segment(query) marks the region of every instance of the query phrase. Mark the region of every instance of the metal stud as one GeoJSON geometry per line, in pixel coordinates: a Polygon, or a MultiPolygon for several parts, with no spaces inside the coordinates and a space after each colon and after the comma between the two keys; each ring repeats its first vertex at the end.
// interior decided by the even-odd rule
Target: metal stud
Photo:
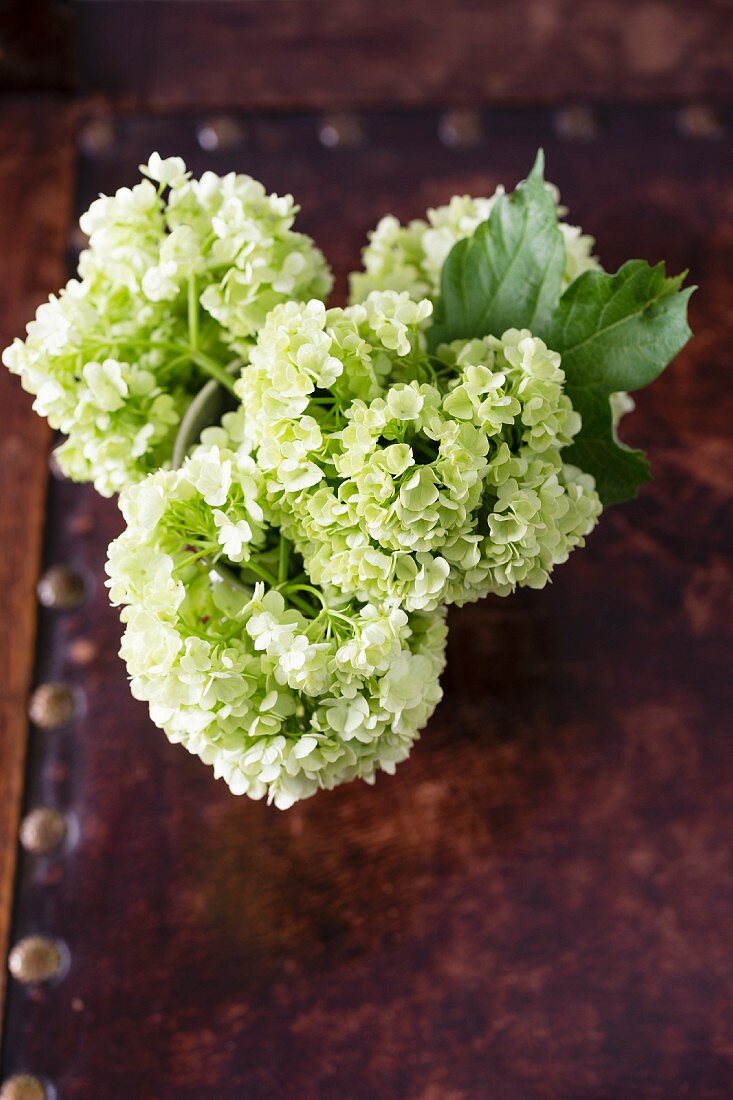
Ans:
{"type": "Polygon", "coordinates": [[[84,511],[80,510],[68,518],[68,529],[72,534],[83,537],[92,533],[95,528],[95,520],[93,515],[88,511],[84,511]]]}
{"type": "Polygon", "coordinates": [[[39,1078],[26,1074],[19,1074],[7,1079],[0,1088],[0,1100],[46,1100],[48,1094],[45,1086],[39,1078]]]}
{"type": "Polygon", "coordinates": [[[355,148],[364,143],[364,130],[360,120],[356,115],[345,113],[337,113],[324,117],[319,128],[319,139],[326,148],[355,148]]]}
{"type": "Polygon", "coordinates": [[[483,139],[483,121],[480,112],[471,110],[455,110],[446,113],[439,119],[438,130],[440,141],[449,148],[471,148],[477,146],[483,139]]]}
{"type": "Polygon", "coordinates": [[[196,133],[199,145],[205,152],[230,151],[240,148],[244,144],[246,137],[244,129],[236,119],[226,115],[209,118],[198,125],[196,133]]]}
{"type": "Polygon", "coordinates": [[[677,116],[677,127],[680,134],[684,137],[700,140],[720,140],[724,135],[724,127],[718,113],[712,106],[704,104],[691,104],[680,109],[677,116]]]}
{"type": "Polygon", "coordinates": [[[564,106],[555,113],[555,128],[559,138],[573,142],[589,142],[597,138],[598,128],[595,114],[590,106],[582,104],[564,106]]]}
{"type": "Polygon", "coordinates": [[[56,565],[48,569],[41,578],[37,587],[37,593],[39,601],[45,608],[62,611],[72,610],[80,605],[84,597],[84,582],[81,576],[68,566],[56,565]]]}
{"type": "Polygon", "coordinates": [[[77,254],[88,247],[89,241],[89,237],[83,231],[79,225],[75,225],[70,231],[68,239],[68,245],[71,250],[77,254]]]}
{"type": "Polygon", "coordinates": [[[73,717],[76,709],[74,692],[68,685],[57,682],[49,682],[39,686],[31,696],[29,706],[29,715],[32,722],[40,728],[50,730],[60,727],[68,723],[73,717]]]}
{"type": "Polygon", "coordinates": [[[64,961],[62,950],[54,940],[44,936],[32,935],[20,940],[12,949],[8,958],[8,965],[10,972],[16,980],[25,985],[35,984],[48,981],[60,975],[63,969],[64,961]]]}
{"type": "Polygon", "coordinates": [[[116,137],[114,121],[110,118],[100,115],[87,120],[81,129],[79,135],[79,145],[82,152],[89,157],[95,157],[110,151],[115,143],[116,137]]]}
{"type": "Polygon", "coordinates": [[[83,666],[90,664],[98,656],[98,647],[92,640],[84,638],[78,638],[70,643],[68,651],[70,660],[76,665],[83,666]]]}
{"type": "Polygon", "coordinates": [[[61,845],[67,834],[67,823],[65,817],[58,811],[49,807],[41,807],[31,811],[22,821],[19,834],[21,844],[26,851],[35,855],[46,855],[61,845]]]}
{"type": "Polygon", "coordinates": [[[56,452],[60,448],[55,448],[50,452],[48,461],[50,471],[53,477],[58,480],[66,480],[66,475],[60,466],[58,456],[56,452]]]}
{"type": "Polygon", "coordinates": [[[51,760],[44,768],[44,772],[50,782],[57,786],[61,786],[67,782],[69,777],[69,764],[60,760],[51,760]]]}

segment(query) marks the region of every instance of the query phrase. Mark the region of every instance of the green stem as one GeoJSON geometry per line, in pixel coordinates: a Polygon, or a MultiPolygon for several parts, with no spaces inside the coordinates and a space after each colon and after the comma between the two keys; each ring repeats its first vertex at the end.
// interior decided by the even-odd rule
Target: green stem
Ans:
{"type": "MultiPolygon", "coordinates": [[[[242,581],[232,569],[217,560],[212,560],[202,557],[201,563],[218,574],[227,585],[252,596],[252,589],[242,581]]],[[[307,617],[312,619],[316,617],[313,608],[290,589],[286,589],[283,594],[290,604],[298,609],[307,617]]],[[[274,575],[263,566],[254,563],[250,561],[240,567],[244,570],[252,572],[274,588],[278,582],[274,575]]],[[[303,586],[304,590],[316,592],[307,586],[303,586]]]]}
{"type": "Polygon", "coordinates": [[[285,591],[290,599],[292,598],[291,594],[296,591],[302,591],[310,593],[321,603],[322,607],[325,607],[323,596],[315,587],[305,584],[290,584],[285,591]]]}
{"type": "Polygon", "coordinates": [[[279,582],[277,577],[269,570],[266,567],[251,560],[242,564],[241,568],[246,571],[249,571],[272,587],[277,587],[279,582]]]}
{"type": "Polygon", "coordinates": [[[190,362],[190,354],[187,350],[184,354],[182,354],[171,360],[166,361],[163,367],[158,370],[157,375],[158,379],[163,379],[184,362],[190,362]]]}
{"type": "Polygon", "coordinates": [[[155,341],[149,340],[133,339],[126,337],[121,337],[115,340],[108,336],[95,341],[91,346],[100,350],[106,350],[115,349],[120,346],[138,348],[175,351],[188,351],[185,345],[168,341],[155,341]]]}
{"type": "Polygon", "coordinates": [[[291,543],[285,536],[281,534],[280,539],[278,573],[278,583],[283,584],[287,579],[291,547],[291,543]]]}
{"type": "MultiPolygon", "coordinates": [[[[266,567],[254,563],[250,561],[242,566],[243,570],[249,570],[267,583],[273,588],[278,587],[278,579],[266,567]]],[[[311,618],[315,617],[313,608],[304,600],[294,594],[291,588],[287,587],[283,590],[282,594],[291,605],[299,609],[306,617],[311,618]]]]}
{"type": "Polygon", "coordinates": [[[187,556],[173,571],[177,573],[195,563],[198,561],[202,561],[207,567],[213,567],[207,558],[209,552],[208,548],[187,556]]]}
{"type": "Polygon", "coordinates": [[[302,612],[308,618],[312,619],[316,617],[314,610],[308,603],[293,593],[292,589],[286,589],[283,594],[288,602],[302,612]]]}
{"type": "Polygon", "coordinates": [[[332,609],[328,609],[326,613],[331,618],[335,618],[346,623],[349,627],[353,625],[353,620],[347,616],[343,614],[332,609]]]}
{"type": "Polygon", "coordinates": [[[189,338],[192,350],[196,351],[198,348],[199,328],[199,306],[197,294],[197,289],[195,276],[193,274],[189,276],[187,301],[188,305],[188,318],[189,338]]]}
{"type": "Polygon", "coordinates": [[[200,351],[192,350],[191,355],[192,361],[211,377],[215,379],[231,393],[235,396],[235,380],[222,366],[209,356],[200,351]]]}

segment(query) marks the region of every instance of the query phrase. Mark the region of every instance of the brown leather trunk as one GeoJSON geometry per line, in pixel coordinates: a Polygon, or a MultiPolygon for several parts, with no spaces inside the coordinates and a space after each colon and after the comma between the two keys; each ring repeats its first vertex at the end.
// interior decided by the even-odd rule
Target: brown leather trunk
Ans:
{"type": "MultiPolygon", "coordinates": [[[[196,759],[169,744],[129,693],[117,651],[121,629],[104,590],[104,549],[121,525],[115,503],[47,474],[47,433],[13,378],[0,376],[0,535],[4,623],[0,649],[7,686],[0,708],[0,931],[9,946],[36,932],[64,944],[64,976],[39,984],[7,982],[2,1075],[36,1074],[60,1100],[213,1100],[224,1098],[467,1100],[725,1098],[732,1094],[733,756],[730,749],[733,495],[731,324],[733,317],[733,164],[730,155],[732,64],[730,13],[721,3],[617,5],[624,33],[599,2],[594,20],[562,2],[517,7],[525,31],[493,5],[405,6],[403,14],[384,5],[254,1],[250,4],[84,4],[75,10],[82,50],[72,95],[51,65],[42,95],[17,97],[0,105],[2,336],[18,335],[41,297],[63,280],[64,251],[78,247],[72,219],[98,193],[128,183],[152,150],[183,155],[194,172],[244,170],[302,203],[302,228],[316,237],[336,269],[339,301],[368,230],[386,210],[406,220],[456,193],[484,194],[524,176],[539,145],[576,222],[593,234],[608,269],[633,255],[692,271],[694,340],[623,425],[627,441],[649,450],[656,479],[632,505],[611,511],[547,589],[452,610],[445,698],[408,762],[370,788],[356,783],[281,812],[234,796],[196,759]],[[20,809],[51,807],[69,816],[68,837],[48,855],[16,850],[20,809]],[[34,643],[40,531],[44,567],[69,566],[85,585],[78,607],[41,609],[34,643]],[[55,728],[42,728],[51,698],[37,697],[25,764],[27,693],[50,682],[71,687],[72,716],[55,728]],[[535,63],[509,55],[526,45],[535,63]],[[145,41],[143,58],[124,49],[145,41]],[[353,56],[353,87],[342,56],[353,56]]],[[[75,604],[57,573],[44,601],[75,604]]]]}

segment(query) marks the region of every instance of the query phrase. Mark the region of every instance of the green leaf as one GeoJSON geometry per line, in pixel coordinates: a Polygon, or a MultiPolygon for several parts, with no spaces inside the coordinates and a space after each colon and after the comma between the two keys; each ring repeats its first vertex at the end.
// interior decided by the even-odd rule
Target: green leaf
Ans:
{"type": "Polygon", "coordinates": [[[566,390],[584,423],[573,445],[563,453],[563,458],[594,476],[603,504],[608,505],[632,498],[650,474],[642,454],[620,444],[614,433],[609,398],[613,392],[637,390],[657,378],[692,335],[687,322],[687,303],[695,287],[680,290],[684,275],[668,279],[662,263],[654,267],[636,259],[623,265],[614,276],[597,270],[585,272],[567,288],[549,325],[537,331],[553,350],[560,352],[566,377],[566,390]]]}
{"type": "Polygon", "coordinates": [[[558,225],[556,205],[544,182],[544,158],[541,150],[530,175],[511,195],[498,197],[488,221],[480,225],[472,237],[459,241],[448,255],[441,272],[441,291],[429,336],[431,351],[441,344],[457,339],[501,334],[509,328],[528,328],[537,332],[548,324],[558,302],[565,263],[564,243],[558,225]]]}
{"type": "Polygon", "coordinates": [[[616,437],[609,398],[612,393],[637,390],[657,377],[691,336],[686,317],[687,303],[694,288],[680,289],[685,275],[668,279],[662,265],[651,267],[643,261],[629,261],[614,276],[595,270],[584,273],[559,297],[565,258],[563,239],[557,223],[557,208],[545,185],[541,150],[529,178],[510,196],[499,197],[488,221],[480,225],[472,237],[458,242],[447,256],[441,275],[441,292],[428,338],[432,352],[442,343],[488,335],[501,336],[508,328],[528,328],[561,354],[567,392],[583,421],[582,430],[562,456],[594,476],[603,503],[607,505],[629,499],[649,477],[649,467],[642,453],[623,446],[616,437]]]}
{"type": "Polygon", "coordinates": [[[549,329],[538,331],[552,348],[562,353],[565,374],[576,385],[603,385],[608,393],[641,388],[655,379],[689,339],[691,334],[686,318],[687,302],[694,288],[679,291],[686,273],[676,277],[666,278],[663,264],[652,267],[642,260],[632,260],[623,265],[614,276],[595,270],[585,272],[566,289],[549,329]]]}
{"type": "Polygon", "coordinates": [[[582,416],[582,429],[571,446],[563,451],[563,460],[578,467],[594,476],[597,490],[604,506],[622,502],[635,496],[639,486],[650,480],[650,468],[643,451],[630,448],[619,442],[615,433],[610,402],[608,394],[600,389],[579,389],[573,393],[566,387],[575,408],[582,416]]]}

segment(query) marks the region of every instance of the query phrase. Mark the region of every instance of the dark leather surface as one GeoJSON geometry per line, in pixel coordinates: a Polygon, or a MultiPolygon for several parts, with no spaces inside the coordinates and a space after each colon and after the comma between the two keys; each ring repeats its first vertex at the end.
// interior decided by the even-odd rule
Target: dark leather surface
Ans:
{"type": "Polygon", "coordinates": [[[673,0],[665,3],[624,0],[578,3],[568,0],[514,0],[510,5],[481,0],[444,0],[436,8],[419,0],[307,0],[279,0],[275,15],[270,0],[230,0],[219,4],[201,0],[159,0],[143,6],[136,0],[89,0],[73,5],[77,28],[76,75],[83,94],[107,99],[128,110],[220,109],[222,104],[247,110],[331,109],[336,105],[384,106],[553,104],[580,101],[610,102],[729,101],[733,92],[733,23],[726,0],[673,0]]]}
{"type": "Polygon", "coordinates": [[[46,558],[78,565],[89,579],[89,597],[79,612],[43,615],[38,678],[72,680],[80,694],[80,714],[66,730],[33,735],[29,800],[67,808],[78,823],[78,838],[59,856],[22,858],[15,932],[48,931],[69,945],[69,973],[52,988],[30,991],[10,985],[5,1071],[29,1067],[54,1082],[61,1100],[215,1100],[226,1098],[381,1098],[385,1100],[719,1098],[731,1096],[733,961],[733,760],[730,741],[731,550],[733,473],[730,324],[733,317],[733,169],[725,143],[680,138],[671,111],[606,111],[593,143],[560,143],[545,112],[496,113],[478,148],[449,151],[438,143],[434,114],[367,116],[362,148],[326,150],[310,117],[247,120],[248,144],[236,154],[206,155],[196,148],[194,118],[120,121],[112,151],[81,162],[80,209],[98,192],[129,182],[151,149],[186,154],[192,168],[247,170],[275,189],[292,191],[303,205],[302,226],[315,235],[341,276],[356,263],[365,232],[386,209],[408,218],[457,192],[484,193],[524,175],[540,143],[572,214],[594,236],[609,269],[632,255],[692,270],[694,341],[660,382],[640,396],[625,437],[649,450],[657,478],[636,503],[608,513],[586,550],[575,554],[545,591],[453,610],[445,700],[407,763],[372,789],[356,784],[282,812],[234,797],[195,759],[169,744],[127,692],[116,613],[107,607],[102,570],[106,542],[120,529],[116,505],[69,483],[52,483],[46,558]]]}

